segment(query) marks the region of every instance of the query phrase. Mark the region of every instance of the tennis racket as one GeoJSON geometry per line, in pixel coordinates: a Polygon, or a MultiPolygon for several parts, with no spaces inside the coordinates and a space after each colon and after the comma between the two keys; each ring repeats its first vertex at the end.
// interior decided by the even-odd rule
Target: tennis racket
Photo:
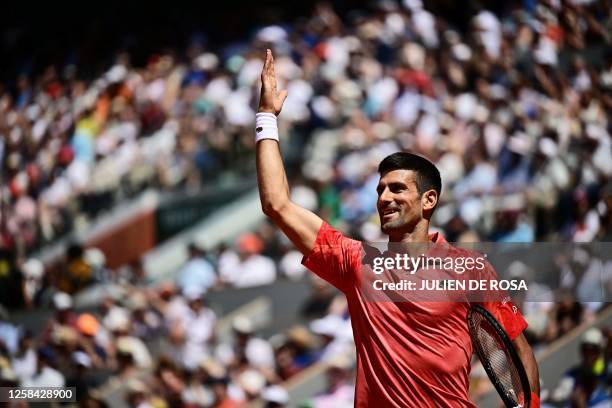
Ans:
{"type": "Polygon", "coordinates": [[[480,305],[473,305],[468,313],[467,320],[470,334],[474,348],[488,376],[507,408],[530,408],[531,392],[526,371],[508,335],[490,312],[480,305]]]}

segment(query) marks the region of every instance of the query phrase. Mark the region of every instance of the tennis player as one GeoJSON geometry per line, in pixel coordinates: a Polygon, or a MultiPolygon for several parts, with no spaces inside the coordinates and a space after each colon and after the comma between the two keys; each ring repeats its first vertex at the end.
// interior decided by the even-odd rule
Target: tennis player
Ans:
{"type": "MultiPolygon", "coordinates": [[[[357,354],[355,407],[475,407],[468,397],[470,365],[472,347],[466,320],[469,304],[453,302],[368,302],[359,285],[362,256],[362,244],[344,236],[316,215],[292,202],[280,151],[276,119],[287,96],[287,91],[277,92],[272,52],[268,49],[261,77],[262,86],[256,122],[256,161],[260,198],[263,211],[287,236],[304,255],[303,264],[344,293],[348,302],[357,354]]],[[[429,234],[430,217],[438,202],[441,186],[439,170],[429,161],[411,153],[395,153],[380,162],[377,207],[383,232],[389,236],[389,241],[403,243],[446,242],[439,233],[429,234]]],[[[522,333],[527,324],[512,302],[496,302],[488,307],[509,335],[525,367],[532,390],[532,407],[539,407],[539,386],[537,365],[530,347],[522,333]]]]}

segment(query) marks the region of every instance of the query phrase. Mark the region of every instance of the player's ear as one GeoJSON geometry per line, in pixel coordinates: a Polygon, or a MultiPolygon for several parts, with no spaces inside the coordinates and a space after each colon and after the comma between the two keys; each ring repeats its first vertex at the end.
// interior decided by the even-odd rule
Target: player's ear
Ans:
{"type": "Polygon", "coordinates": [[[438,201],[438,195],[436,191],[437,190],[432,189],[427,191],[423,194],[421,198],[422,204],[422,209],[424,213],[431,213],[436,206],[438,201]]]}

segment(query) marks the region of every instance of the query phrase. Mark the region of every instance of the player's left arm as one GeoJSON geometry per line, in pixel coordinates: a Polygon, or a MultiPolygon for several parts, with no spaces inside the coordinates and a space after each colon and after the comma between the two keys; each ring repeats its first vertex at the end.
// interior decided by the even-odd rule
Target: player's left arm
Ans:
{"type": "MultiPolygon", "coordinates": [[[[512,340],[513,345],[525,369],[532,394],[532,399],[531,408],[540,408],[539,397],[540,391],[538,366],[531,347],[524,335],[523,331],[528,325],[505,291],[492,291],[485,293],[495,301],[485,303],[485,305],[502,324],[502,326],[507,332],[512,340]]],[[[489,261],[485,261],[486,266],[481,275],[478,275],[479,279],[498,280],[498,276],[495,270],[489,261]]]]}
{"type": "MultiPolygon", "coordinates": [[[[521,333],[513,340],[513,344],[525,369],[529,382],[532,393],[539,398],[540,391],[538,366],[531,347],[525,337],[523,333],[521,333]]],[[[539,404],[532,404],[532,407],[539,407],[539,404]]]]}

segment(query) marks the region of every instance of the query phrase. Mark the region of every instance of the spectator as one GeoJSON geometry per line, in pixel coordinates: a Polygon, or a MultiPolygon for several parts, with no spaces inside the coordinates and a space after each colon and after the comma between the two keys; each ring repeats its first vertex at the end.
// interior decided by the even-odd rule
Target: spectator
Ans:
{"type": "Polygon", "coordinates": [[[11,355],[18,351],[18,347],[20,335],[20,331],[18,327],[8,321],[8,314],[6,310],[0,306],[0,345],[11,355]]]}
{"type": "Polygon", "coordinates": [[[42,337],[44,341],[49,340],[52,333],[57,327],[65,326],[66,327],[77,328],[77,316],[74,312],[73,307],[73,299],[69,294],[62,292],[56,292],[52,298],[55,311],[54,317],[48,321],[42,332],[42,337]]]}
{"type": "Polygon", "coordinates": [[[612,407],[612,397],[599,376],[598,376],[591,370],[583,368],[576,373],[576,381],[575,388],[570,397],[570,406],[575,407],[602,408],[607,408],[612,407]]]}
{"type": "Polygon", "coordinates": [[[22,265],[21,269],[24,276],[24,298],[25,304],[29,307],[33,307],[42,288],[45,271],[44,266],[40,260],[33,258],[31,258],[22,265]]]}
{"type": "Polygon", "coordinates": [[[92,282],[94,277],[92,267],[87,261],[85,257],[85,251],[79,244],[73,244],[68,248],[67,255],[67,262],[65,274],[61,275],[58,286],[61,290],[67,293],[72,294],[83,288],[92,282]]]}
{"type": "Polygon", "coordinates": [[[262,399],[265,403],[264,408],[281,408],[286,407],[289,402],[289,395],[285,389],[280,386],[273,385],[267,387],[263,390],[261,395],[262,399]]]}
{"type": "Polygon", "coordinates": [[[551,398],[554,401],[561,401],[586,399],[584,401],[589,401],[590,395],[594,392],[597,387],[597,382],[604,379],[604,374],[605,364],[602,352],[603,342],[604,339],[601,331],[596,328],[590,328],[582,336],[580,345],[581,359],[580,363],[566,372],[556,388],[552,393],[551,398]],[[579,378],[584,383],[578,383],[579,378]],[[590,376],[585,374],[590,372],[590,376]]]}
{"type": "Polygon", "coordinates": [[[12,366],[15,374],[19,381],[23,381],[34,376],[37,369],[37,354],[33,342],[33,338],[30,333],[26,333],[21,338],[19,342],[19,346],[17,351],[12,358],[12,366]]]}
{"type": "Polygon", "coordinates": [[[191,243],[188,248],[189,252],[189,259],[180,269],[177,276],[177,287],[183,292],[189,287],[204,293],[216,282],[216,276],[213,267],[205,258],[205,252],[195,243],[191,243]]]}
{"type": "Polygon", "coordinates": [[[216,316],[214,312],[205,306],[203,299],[203,293],[196,288],[188,288],[184,294],[187,301],[188,309],[185,309],[182,316],[174,324],[176,325],[175,330],[182,331],[184,338],[183,343],[177,351],[181,357],[180,360],[182,366],[190,370],[195,369],[200,362],[211,354],[210,344],[214,337],[215,326],[216,322],[216,316]]]}
{"type": "Polygon", "coordinates": [[[49,349],[39,349],[37,356],[37,364],[35,373],[32,376],[21,381],[21,387],[65,387],[65,378],[63,374],[51,366],[51,362],[53,355],[49,349]]]}
{"type": "Polygon", "coordinates": [[[235,287],[244,287],[257,286],[272,283],[276,278],[276,267],[273,261],[269,258],[260,254],[263,248],[263,243],[257,235],[251,233],[247,233],[240,236],[237,241],[236,245],[238,252],[238,257],[229,257],[232,255],[226,254],[221,272],[224,279],[235,287]]]}
{"type": "Polygon", "coordinates": [[[274,356],[273,349],[267,341],[261,338],[254,336],[255,330],[252,322],[246,316],[236,316],[232,322],[232,327],[234,335],[234,343],[232,348],[229,344],[222,344],[217,348],[216,353],[220,360],[224,362],[226,366],[242,367],[246,365],[261,370],[269,375],[273,369],[274,365],[274,356]]]}
{"type": "Polygon", "coordinates": [[[352,329],[349,321],[342,318],[336,315],[330,314],[323,318],[315,320],[311,323],[311,330],[322,337],[323,343],[319,360],[323,362],[328,362],[339,356],[345,356],[352,355],[354,348],[352,340],[352,329]]]}
{"type": "Polygon", "coordinates": [[[339,357],[328,362],[327,379],[328,387],[326,391],[316,396],[312,400],[312,407],[317,408],[348,407],[353,406],[354,392],[354,384],[351,383],[350,375],[351,369],[351,361],[346,357],[339,357]]]}
{"type": "Polygon", "coordinates": [[[244,406],[241,402],[234,399],[228,394],[228,385],[229,381],[227,377],[223,378],[213,378],[211,384],[214,397],[214,401],[211,407],[218,408],[236,408],[244,406]]]}

